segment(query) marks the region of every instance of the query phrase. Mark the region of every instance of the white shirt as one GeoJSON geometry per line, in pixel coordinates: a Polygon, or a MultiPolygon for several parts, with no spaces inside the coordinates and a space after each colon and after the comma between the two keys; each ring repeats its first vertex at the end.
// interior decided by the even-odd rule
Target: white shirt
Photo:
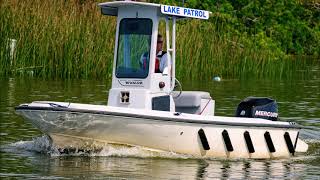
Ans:
{"type": "MultiPolygon", "coordinates": [[[[168,67],[169,64],[168,63],[168,58],[171,59],[170,55],[167,54],[169,53],[165,53],[160,59],[159,64],[159,68],[160,72],[163,72],[166,67],[168,67]]],[[[144,57],[144,53],[140,58],[140,62],[141,66],[143,64],[143,60],[144,58],[148,58],[149,57],[144,57]]],[[[158,58],[159,55],[160,57],[163,51],[159,51],[156,58],[158,58]]],[[[171,63],[171,61],[169,61],[170,65],[171,63]]]]}
{"type": "MultiPolygon", "coordinates": [[[[168,61],[168,53],[166,53],[160,58],[159,69],[162,73],[167,66],[168,68],[169,63],[168,65],[169,62],[171,65],[171,61],[168,61]]],[[[158,56],[156,57],[161,56],[162,52],[163,51],[159,51],[157,55],[158,56]]],[[[170,57],[169,55],[169,59],[171,59],[170,57]]]]}

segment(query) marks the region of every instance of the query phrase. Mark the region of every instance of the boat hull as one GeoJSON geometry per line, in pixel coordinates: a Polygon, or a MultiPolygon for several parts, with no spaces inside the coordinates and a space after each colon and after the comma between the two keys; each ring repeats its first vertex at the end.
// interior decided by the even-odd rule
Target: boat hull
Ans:
{"type": "MultiPolygon", "coordinates": [[[[202,157],[258,158],[284,158],[292,156],[295,152],[306,151],[307,145],[298,138],[300,129],[289,126],[271,127],[273,126],[243,125],[235,124],[234,126],[221,123],[205,123],[206,121],[193,122],[182,119],[180,120],[167,118],[153,119],[148,116],[128,116],[120,114],[105,113],[108,111],[102,111],[86,112],[74,110],[71,111],[64,108],[52,108],[48,109],[40,108],[17,108],[17,112],[26,118],[36,127],[51,137],[53,144],[59,148],[94,149],[99,149],[108,143],[129,145],[132,146],[139,146],[150,149],[168,151],[202,157]]],[[[216,121],[219,122],[219,117],[215,117],[216,121]]]]}

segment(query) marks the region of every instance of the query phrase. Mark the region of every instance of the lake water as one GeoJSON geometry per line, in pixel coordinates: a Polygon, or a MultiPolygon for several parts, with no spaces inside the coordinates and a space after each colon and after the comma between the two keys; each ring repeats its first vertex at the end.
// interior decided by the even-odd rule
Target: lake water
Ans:
{"type": "Polygon", "coordinates": [[[287,80],[264,80],[251,78],[251,80],[223,79],[219,82],[212,81],[204,82],[182,80],[183,90],[199,90],[208,91],[216,101],[216,115],[233,116],[238,103],[247,96],[268,96],[277,100],[279,107],[280,116],[282,121],[294,121],[309,128],[301,131],[301,136],[309,145],[308,153],[298,155],[289,159],[258,160],[242,159],[201,159],[170,152],[164,153],[154,153],[135,147],[122,147],[106,146],[101,152],[93,153],[80,153],[68,155],[59,155],[50,144],[46,136],[15,114],[14,107],[20,104],[37,100],[65,101],[98,104],[106,104],[108,90],[110,86],[110,80],[46,80],[30,77],[0,78],[0,85],[0,174],[0,178],[37,179],[148,179],[284,179],[319,179],[320,173],[320,68],[315,66],[311,76],[287,80]]]}

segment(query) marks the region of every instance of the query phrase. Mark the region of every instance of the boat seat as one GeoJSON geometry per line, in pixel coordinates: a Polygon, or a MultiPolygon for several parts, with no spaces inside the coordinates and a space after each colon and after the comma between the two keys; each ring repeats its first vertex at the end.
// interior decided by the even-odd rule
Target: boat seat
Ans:
{"type": "MultiPolygon", "coordinates": [[[[176,112],[188,113],[192,114],[196,114],[201,112],[201,100],[204,99],[211,99],[210,95],[208,92],[196,91],[183,91],[179,97],[174,99],[175,104],[176,112]]],[[[174,92],[174,94],[178,94],[180,92],[174,92]]]]}

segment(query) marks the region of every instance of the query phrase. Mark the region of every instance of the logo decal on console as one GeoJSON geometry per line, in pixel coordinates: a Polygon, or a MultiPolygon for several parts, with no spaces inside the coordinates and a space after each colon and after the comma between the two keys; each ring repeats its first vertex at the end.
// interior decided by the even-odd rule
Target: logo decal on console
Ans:
{"type": "Polygon", "coordinates": [[[118,80],[119,83],[123,86],[132,86],[143,87],[144,85],[143,86],[143,81],[141,80],[118,80]]]}

